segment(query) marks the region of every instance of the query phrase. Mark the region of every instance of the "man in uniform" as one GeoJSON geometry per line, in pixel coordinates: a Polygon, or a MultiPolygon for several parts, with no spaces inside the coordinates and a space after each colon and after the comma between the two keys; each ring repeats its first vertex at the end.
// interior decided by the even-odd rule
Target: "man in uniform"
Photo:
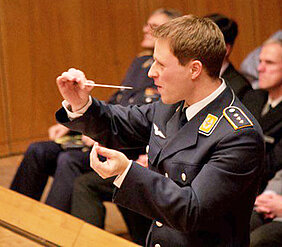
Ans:
{"type": "MultiPolygon", "coordinates": [[[[152,31],[151,27],[156,27],[165,22],[181,15],[177,10],[160,8],[154,11],[148,19],[143,28],[143,39],[141,42],[141,46],[144,50],[138,57],[134,59],[130,67],[127,72],[126,77],[121,85],[133,87],[133,90],[120,90],[111,97],[109,103],[112,104],[119,104],[123,106],[132,105],[140,105],[150,103],[159,99],[159,95],[153,82],[152,78],[148,78],[148,72],[153,62],[152,56],[155,43],[155,39],[152,35],[152,31]]],[[[71,214],[89,223],[104,229],[106,209],[105,211],[104,201],[111,201],[114,189],[113,178],[104,181],[95,171],[76,177],[73,188],[72,197],[71,214]]],[[[119,207],[122,214],[128,227],[129,232],[134,242],[144,246],[147,233],[151,224],[149,220],[129,210],[119,207]]],[[[145,147],[139,148],[126,148],[123,152],[132,159],[146,167],[146,160],[145,147]]],[[[65,177],[68,176],[68,172],[65,172],[65,177]]],[[[72,169],[69,167],[65,169],[72,169]]]]}
{"type": "Polygon", "coordinates": [[[148,75],[153,78],[161,97],[161,101],[141,106],[124,107],[116,105],[108,105],[89,96],[93,87],[84,85],[87,80],[83,72],[75,69],[70,69],[57,78],[58,87],[65,100],[62,108],[56,114],[57,120],[68,127],[88,135],[102,144],[117,150],[102,147],[95,143],[90,155],[91,167],[103,178],[118,175],[114,182],[117,188],[114,194],[114,201],[153,220],[147,239],[147,246],[249,246],[249,222],[259,182],[264,154],[264,146],[261,129],[255,119],[240,102],[223,80],[219,79],[219,74],[226,51],[223,36],[216,24],[210,20],[189,15],[177,18],[162,25],[154,31],[156,42],[154,52],[154,61],[148,75]],[[124,148],[146,146],[149,142],[149,170],[130,160],[118,150],[124,148]],[[98,154],[108,158],[105,162],[99,161],[98,154]]]}
{"type": "MultiPolygon", "coordinates": [[[[99,193],[103,194],[104,198],[111,198],[114,187],[111,180],[105,182],[99,176],[95,176],[94,172],[89,165],[89,158],[90,148],[93,144],[93,140],[85,136],[81,137],[79,133],[70,133],[69,129],[57,123],[49,129],[50,141],[45,141],[32,143],[27,150],[12,182],[11,189],[37,200],[40,200],[49,176],[53,176],[53,182],[45,203],[70,214],[74,182],[77,177],[86,174],[84,180],[99,189],[99,193]]],[[[122,86],[130,86],[134,88],[133,90],[119,90],[109,99],[108,103],[113,104],[119,104],[124,106],[137,104],[140,105],[152,102],[158,100],[159,96],[152,79],[147,76],[147,74],[153,61],[152,56],[155,40],[155,38],[151,35],[150,26],[157,26],[173,18],[180,16],[179,11],[172,9],[165,9],[161,8],[154,11],[149,18],[147,23],[143,26],[144,37],[141,43],[143,50],[132,62],[122,82],[122,86]]],[[[127,224],[131,236],[133,241],[139,244],[143,244],[151,222],[142,217],[120,208],[127,224]]],[[[104,229],[105,210],[101,201],[96,196],[96,203],[93,204],[93,200],[90,201],[92,207],[89,211],[86,204],[82,203],[83,199],[83,195],[79,194],[79,203],[74,205],[74,215],[84,219],[84,215],[94,214],[95,221],[90,219],[86,221],[104,229]]],[[[123,150],[127,156],[134,160],[138,159],[139,155],[145,153],[145,147],[123,150]]],[[[85,200],[94,198],[88,193],[85,200]]],[[[94,191],[91,195],[95,195],[94,191]]]]}

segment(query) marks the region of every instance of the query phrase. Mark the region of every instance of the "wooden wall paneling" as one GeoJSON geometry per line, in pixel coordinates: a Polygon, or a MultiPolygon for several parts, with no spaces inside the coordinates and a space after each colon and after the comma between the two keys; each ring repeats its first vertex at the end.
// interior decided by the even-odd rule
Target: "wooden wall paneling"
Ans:
{"type": "Polygon", "coordinates": [[[11,152],[23,151],[30,142],[36,140],[47,138],[47,129],[51,124],[55,122],[54,113],[60,104],[61,99],[56,88],[55,79],[59,73],[63,71],[71,61],[75,61],[74,65],[79,64],[80,58],[80,54],[78,44],[81,37],[77,23],[80,12],[76,10],[78,1],[52,2],[52,4],[48,1],[2,1],[3,17],[2,25],[3,52],[7,82],[8,107],[11,142],[11,152]]]}
{"type": "Polygon", "coordinates": [[[1,33],[2,35],[3,15],[1,5],[0,6],[0,157],[8,154],[9,152],[8,139],[9,141],[8,134],[8,123],[7,125],[8,119],[8,114],[6,105],[7,103],[7,98],[6,91],[7,93],[6,86],[7,88],[5,75],[4,71],[4,67],[3,50],[2,38],[1,33]]]}
{"type": "MultiPolygon", "coordinates": [[[[83,39],[82,42],[86,43],[81,47],[82,51],[81,55],[83,60],[83,66],[79,68],[85,72],[87,77],[99,83],[112,83],[118,81],[118,75],[114,67],[115,53],[113,49],[112,43],[115,39],[112,32],[112,28],[111,3],[108,1],[98,1],[93,4],[88,0],[82,0],[82,14],[81,19],[83,39]]],[[[100,99],[107,100],[109,96],[114,92],[110,89],[95,88],[93,91],[94,96],[100,99]]]]}
{"type": "Polygon", "coordinates": [[[253,0],[254,15],[253,17],[255,21],[254,22],[253,28],[255,31],[255,46],[259,46],[273,34],[277,31],[282,29],[282,13],[281,1],[279,0],[253,0]]]}
{"type": "Polygon", "coordinates": [[[187,10],[185,6],[187,6],[186,5],[185,1],[179,1],[181,0],[176,1],[172,0],[162,0],[150,1],[148,0],[147,2],[149,9],[151,12],[159,8],[173,8],[178,10],[184,13],[182,14],[185,14],[186,10],[187,10]]]}
{"type": "Polygon", "coordinates": [[[110,32],[112,33],[114,38],[111,39],[112,52],[114,53],[114,63],[112,64],[114,71],[119,79],[115,84],[119,84],[124,77],[130,64],[135,56],[137,55],[140,50],[140,43],[142,39],[143,35],[142,30],[143,25],[143,21],[140,21],[140,17],[137,0],[131,1],[111,1],[111,21],[112,23],[110,32]]]}
{"type": "Polygon", "coordinates": [[[30,49],[29,40],[25,38],[28,32],[28,24],[29,12],[27,11],[29,4],[28,0],[24,2],[10,1],[1,1],[2,19],[1,23],[2,29],[1,29],[3,53],[3,63],[4,65],[3,72],[6,79],[6,92],[8,96],[6,103],[9,118],[8,122],[11,139],[10,141],[13,141],[15,136],[20,139],[28,137],[28,124],[23,124],[32,122],[32,114],[34,109],[32,106],[31,98],[32,92],[32,85],[31,81],[32,76],[29,55],[30,49]]]}
{"type": "MultiPolygon", "coordinates": [[[[7,122],[8,115],[6,109],[6,104],[7,98],[5,94],[5,89],[4,82],[3,73],[1,73],[0,80],[0,125],[0,157],[8,154],[9,152],[8,139],[9,141],[8,134],[8,130],[7,132],[8,127],[7,122]]],[[[1,51],[0,54],[0,60],[2,61],[1,51]]],[[[0,50],[1,48],[1,38],[0,40],[0,50]]],[[[2,68],[3,65],[1,65],[1,68],[2,68]]],[[[0,29],[1,31],[1,27],[0,29]]]]}
{"type": "MultiPolygon", "coordinates": [[[[88,77],[94,79],[97,83],[120,84],[131,61],[136,54],[139,45],[137,41],[136,28],[136,7],[134,7],[135,1],[100,1],[94,5],[89,3],[92,1],[82,1],[83,5],[82,7],[83,15],[82,24],[83,22],[82,31],[85,40],[87,40],[88,46],[85,46],[82,54],[84,63],[85,71],[88,77]]],[[[111,89],[94,88],[93,95],[103,100],[107,100],[116,90],[111,89]]]]}

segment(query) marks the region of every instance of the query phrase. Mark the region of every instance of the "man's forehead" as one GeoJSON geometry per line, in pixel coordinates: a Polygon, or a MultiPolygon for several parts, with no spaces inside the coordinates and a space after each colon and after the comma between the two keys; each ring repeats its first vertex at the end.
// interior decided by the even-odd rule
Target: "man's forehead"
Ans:
{"type": "Polygon", "coordinates": [[[279,61],[282,61],[282,46],[280,44],[272,43],[271,44],[267,44],[263,46],[260,55],[260,59],[265,59],[263,58],[271,59],[279,61]]]}
{"type": "Polygon", "coordinates": [[[167,39],[161,38],[157,38],[155,44],[154,52],[154,56],[158,56],[167,54],[171,53],[170,48],[169,40],[167,39]]]}
{"type": "Polygon", "coordinates": [[[164,14],[162,13],[156,13],[149,17],[148,21],[147,19],[147,24],[154,26],[158,26],[164,23],[170,19],[164,14]]]}

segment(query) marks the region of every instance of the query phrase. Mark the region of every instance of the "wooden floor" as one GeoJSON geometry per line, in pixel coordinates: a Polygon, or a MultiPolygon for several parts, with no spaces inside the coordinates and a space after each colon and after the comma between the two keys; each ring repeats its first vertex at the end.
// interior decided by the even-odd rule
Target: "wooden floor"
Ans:
{"type": "MultiPolygon", "coordinates": [[[[105,225],[106,230],[127,239],[131,239],[130,238],[127,232],[126,226],[123,220],[121,215],[114,204],[110,203],[106,203],[107,213],[105,225]]],[[[21,154],[16,156],[12,156],[5,158],[0,158],[0,185],[8,189],[20,162],[23,156],[21,154]]],[[[0,226],[0,247],[17,247],[19,246],[24,247],[28,247],[41,246],[31,240],[24,238],[17,234],[5,228],[0,226]]],[[[50,186],[52,182],[52,179],[50,179],[47,185],[41,200],[44,201],[49,190],[50,186]]]]}

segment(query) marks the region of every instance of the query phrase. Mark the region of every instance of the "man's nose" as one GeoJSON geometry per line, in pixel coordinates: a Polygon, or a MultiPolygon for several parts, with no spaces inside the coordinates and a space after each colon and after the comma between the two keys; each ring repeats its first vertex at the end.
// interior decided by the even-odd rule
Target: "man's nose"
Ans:
{"type": "Polygon", "coordinates": [[[149,78],[153,78],[157,77],[157,72],[155,68],[155,61],[151,66],[150,70],[148,72],[148,76],[149,78]]]}
{"type": "Polygon", "coordinates": [[[147,24],[144,24],[143,29],[144,34],[145,33],[149,31],[150,27],[149,24],[145,23],[147,24]]]}
{"type": "Polygon", "coordinates": [[[262,62],[260,62],[257,68],[258,72],[259,72],[263,71],[265,66],[264,66],[262,62]]]}

